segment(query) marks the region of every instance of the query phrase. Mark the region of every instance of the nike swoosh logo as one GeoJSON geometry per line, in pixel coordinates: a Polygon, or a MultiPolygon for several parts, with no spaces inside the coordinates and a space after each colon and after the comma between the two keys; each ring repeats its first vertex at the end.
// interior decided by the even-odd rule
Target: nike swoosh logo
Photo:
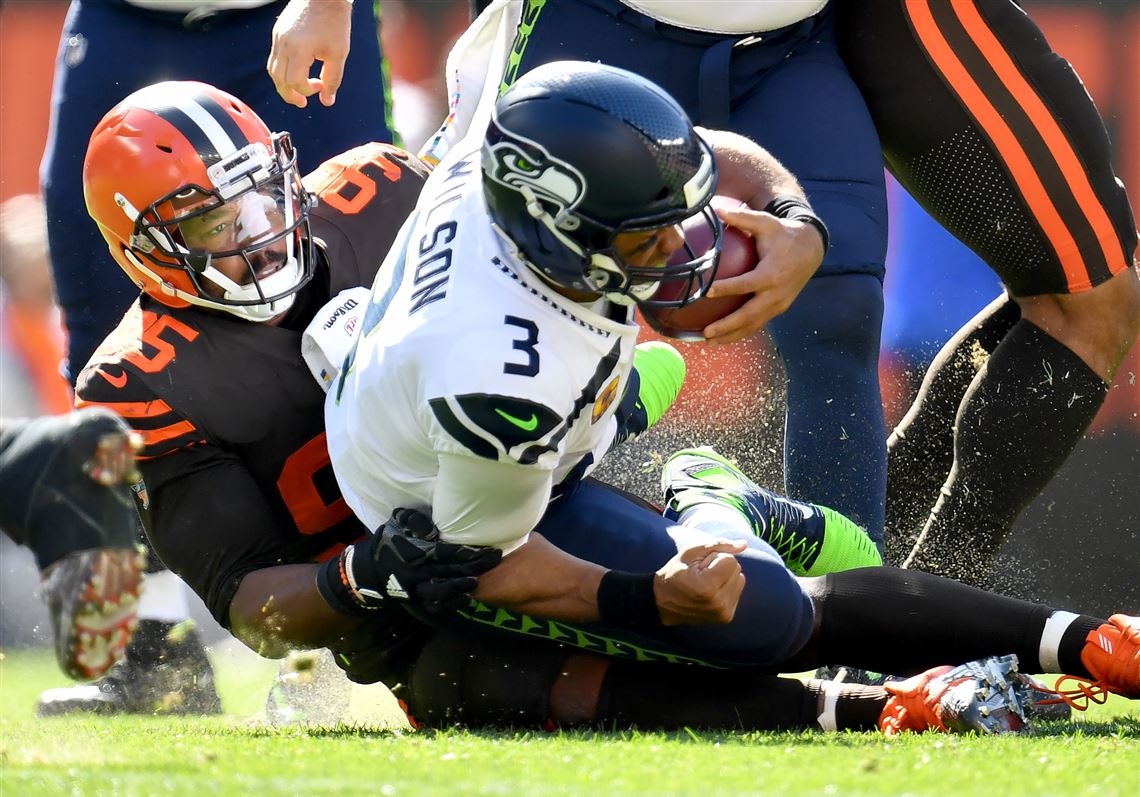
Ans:
{"type": "Polygon", "coordinates": [[[101,376],[116,389],[121,389],[127,384],[128,378],[126,372],[121,372],[117,377],[113,377],[100,367],[96,372],[101,376]]]}
{"type": "Polygon", "coordinates": [[[523,430],[529,432],[533,431],[537,428],[538,422],[537,415],[533,412],[528,420],[524,420],[514,416],[496,407],[495,412],[509,422],[523,430]]]}

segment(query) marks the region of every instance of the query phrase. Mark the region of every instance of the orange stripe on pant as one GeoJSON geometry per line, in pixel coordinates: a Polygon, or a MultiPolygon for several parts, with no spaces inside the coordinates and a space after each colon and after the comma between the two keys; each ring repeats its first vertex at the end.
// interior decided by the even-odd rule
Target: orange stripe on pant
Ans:
{"type": "Polygon", "coordinates": [[[940,31],[930,9],[929,0],[905,0],[907,10],[920,42],[933,62],[996,148],[999,156],[1009,169],[1031,212],[1041,225],[1064,270],[1070,291],[1086,289],[1090,286],[1088,270],[1072,235],[1054,205],[1026,153],[1005,121],[970,75],[940,31]]]}
{"type": "Polygon", "coordinates": [[[952,0],[952,5],[966,31],[1037,130],[1060,168],[1065,180],[1095,233],[1110,272],[1115,274],[1124,269],[1127,263],[1115,230],[1107,212],[1097,196],[1073,147],[1050,111],[1019,70],[1005,49],[980,14],[974,0],[952,0]]]}

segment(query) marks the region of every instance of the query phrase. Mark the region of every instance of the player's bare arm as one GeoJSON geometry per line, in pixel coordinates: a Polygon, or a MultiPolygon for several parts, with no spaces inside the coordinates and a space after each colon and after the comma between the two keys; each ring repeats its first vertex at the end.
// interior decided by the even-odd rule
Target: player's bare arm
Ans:
{"type": "Polygon", "coordinates": [[[246,575],[235,593],[229,608],[230,630],[245,646],[267,658],[281,658],[290,650],[324,647],[343,637],[362,622],[362,617],[350,617],[337,612],[319,594],[316,580],[319,564],[291,564],[257,570],[246,575]]]}
{"type": "MultiPolygon", "coordinates": [[[[607,570],[598,565],[578,559],[558,549],[538,534],[531,534],[525,544],[504,558],[500,565],[479,577],[479,585],[474,594],[478,600],[527,614],[572,622],[606,621],[605,608],[599,609],[599,589],[607,570]]],[[[718,541],[683,549],[652,576],[652,590],[661,623],[665,625],[728,623],[732,620],[745,581],[740,566],[733,554],[743,551],[743,543],[718,541]]]]}
{"type": "Polygon", "coordinates": [[[481,576],[474,597],[484,602],[527,614],[571,622],[623,622],[612,613],[628,609],[607,599],[616,580],[643,598],[648,620],[668,625],[724,623],[731,621],[744,583],[739,564],[732,555],[742,552],[744,545],[717,540],[686,546],[654,573],[608,575],[611,571],[561,550],[533,531],[547,509],[551,492],[550,472],[512,462],[493,462],[469,456],[441,455],[441,466],[432,513],[444,539],[458,543],[499,546],[506,553],[501,564],[481,576]]]}

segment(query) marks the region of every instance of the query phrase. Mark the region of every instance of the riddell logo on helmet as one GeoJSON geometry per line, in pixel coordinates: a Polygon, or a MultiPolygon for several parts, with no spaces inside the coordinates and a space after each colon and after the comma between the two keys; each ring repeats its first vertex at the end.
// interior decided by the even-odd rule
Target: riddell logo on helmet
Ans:
{"type": "MultiPolygon", "coordinates": [[[[327,330],[332,328],[340,317],[344,316],[351,310],[359,306],[359,302],[354,298],[351,298],[336,308],[323,325],[323,329],[327,330]]],[[[355,319],[351,319],[348,323],[350,327],[348,330],[350,333],[355,326],[355,319]]]]}

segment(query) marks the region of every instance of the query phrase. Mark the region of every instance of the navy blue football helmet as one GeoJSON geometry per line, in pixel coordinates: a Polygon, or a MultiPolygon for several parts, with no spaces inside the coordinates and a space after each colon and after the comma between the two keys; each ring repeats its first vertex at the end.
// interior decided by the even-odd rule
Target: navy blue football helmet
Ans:
{"type": "Polygon", "coordinates": [[[722,233],[721,221],[709,204],[716,190],[718,175],[712,152],[677,102],[657,85],[631,72],[595,63],[569,61],[546,64],[526,74],[499,98],[485,137],[482,156],[484,190],[493,224],[512,242],[528,265],[552,284],[574,290],[597,293],[622,304],[638,303],[644,308],[682,306],[702,296],[715,277],[722,233]],[[633,267],[616,250],[612,242],[619,233],[657,229],[676,224],[701,213],[713,230],[713,244],[704,255],[658,267],[633,267]],[[664,283],[672,284],[666,300],[655,295],[664,283]]]}

